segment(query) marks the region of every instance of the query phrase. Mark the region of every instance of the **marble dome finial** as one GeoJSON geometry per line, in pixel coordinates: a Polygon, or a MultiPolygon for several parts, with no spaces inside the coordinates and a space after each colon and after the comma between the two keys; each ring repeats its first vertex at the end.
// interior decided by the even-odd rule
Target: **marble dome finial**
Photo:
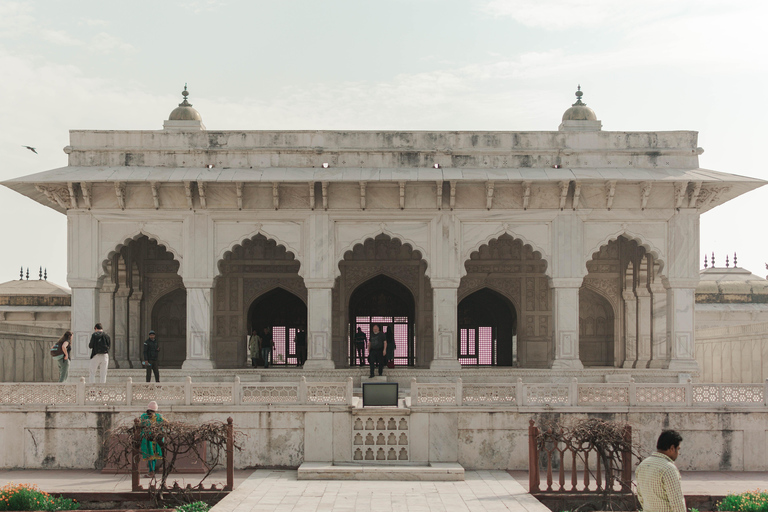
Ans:
{"type": "Polygon", "coordinates": [[[582,100],[583,93],[579,83],[575,94],[577,98],[576,102],[568,109],[564,112],[562,119],[564,121],[597,121],[597,117],[594,111],[585,104],[582,100]]]}
{"type": "Polygon", "coordinates": [[[202,121],[202,118],[200,114],[196,109],[192,108],[192,105],[187,98],[190,94],[187,89],[187,84],[185,83],[182,93],[183,101],[179,104],[177,108],[172,111],[169,117],[168,121],[202,121]]]}

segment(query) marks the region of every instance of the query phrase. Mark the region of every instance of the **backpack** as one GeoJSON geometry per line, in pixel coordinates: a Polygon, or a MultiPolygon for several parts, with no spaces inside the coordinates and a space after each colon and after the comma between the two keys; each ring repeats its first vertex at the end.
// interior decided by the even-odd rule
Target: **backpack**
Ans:
{"type": "Polygon", "coordinates": [[[50,355],[53,357],[63,356],[64,355],[64,351],[59,342],[58,341],[51,347],[50,351],[50,355]]]}

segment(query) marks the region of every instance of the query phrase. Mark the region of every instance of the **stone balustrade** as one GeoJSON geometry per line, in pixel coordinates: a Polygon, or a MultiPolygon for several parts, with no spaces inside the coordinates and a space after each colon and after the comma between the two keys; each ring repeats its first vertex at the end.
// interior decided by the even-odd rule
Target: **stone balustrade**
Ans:
{"type": "Polygon", "coordinates": [[[239,376],[229,383],[193,383],[191,377],[187,377],[185,382],[159,383],[134,383],[130,377],[126,383],[88,384],[82,376],[76,384],[46,383],[0,383],[0,406],[54,405],[58,406],[143,405],[153,400],[162,405],[197,405],[201,406],[230,405],[234,406],[278,404],[293,405],[353,405],[353,381],[351,377],[343,382],[308,382],[303,376],[298,382],[280,383],[241,383],[239,376]]]}
{"type": "MultiPolygon", "coordinates": [[[[699,407],[742,406],[768,406],[768,378],[764,384],[662,383],[581,383],[574,377],[569,383],[523,383],[519,377],[515,383],[463,383],[461,378],[449,383],[419,383],[415,378],[411,380],[409,406],[415,408],[428,406],[565,407],[622,406],[636,407],[651,406],[699,407]]],[[[0,406],[54,405],[58,406],[141,405],[153,400],[162,405],[237,406],[264,405],[354,405],[353,381],[351,377],[342,382],[309,382],[303,377],[297,382],[266,382],[242,383],[238,376],[230,383],[193,382],[190,376],[183,382],[161,383],[135,383],[129,378],[126,383],[87,384],[84,378],[73,384],[47,383],[0,383],[0,406]]]]}
{"type": "Polygon", "coordinates": [[[632,380],[626,383],[579,383],[575,377],[568,383],[523,383],[519,377],[516,383],[490,384],[463,383],[460,378],[454,383],[418,383],[414,377],[411,381],[410,398],[410,407],[431,406],[507,406],[522,407],[555,406],[585,407],[600,406],[628,406],[632,407],[655,406],[693,407],[708,406],[712,407],[727,406],[768,406],[768,379],[762,384],[719,384],[686,382],[681,384],[659,383],[636,383],[632,380]]]}

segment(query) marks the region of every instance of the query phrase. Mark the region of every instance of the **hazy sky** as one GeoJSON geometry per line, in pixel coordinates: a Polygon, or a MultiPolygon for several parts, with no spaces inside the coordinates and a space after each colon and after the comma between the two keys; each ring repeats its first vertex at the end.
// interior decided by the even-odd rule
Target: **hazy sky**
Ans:
{"type": "MultiPolygon", "coordinates": [[[[59,0],[12,2],[0,0],[0,181],[67,165],[64,152],[70,129],[158,129],[178,102],[184,82],[189,84],[191,99],[209,129],[557,130],[563,112],[573,101],[576,84],[582,84],[585,102],[595,110],[605,130],[696,130],[705,153],[699,158],[701,167],[768,180],[768,167],[762,164],[766,134],[765,89],[768,78],[767,1],[652,0],[636,1],[596,0],[378,1],[142,1],[120,2],[59,0]],[[20,146],[36,146],[39,156],[20,146]]],[[[66,286],[66,217],[0,186],[0,225],[4,250],[0,251],[0,282],[18,278],[19,267],[47,267],[50,280],[66,286]]],[[[716,252],[719,267],[727,253],[737,252],[740,265],[764,277],[768,251],[760,217],[768,203],[767,186],[702,215],[701,252],[716,252]]]]}

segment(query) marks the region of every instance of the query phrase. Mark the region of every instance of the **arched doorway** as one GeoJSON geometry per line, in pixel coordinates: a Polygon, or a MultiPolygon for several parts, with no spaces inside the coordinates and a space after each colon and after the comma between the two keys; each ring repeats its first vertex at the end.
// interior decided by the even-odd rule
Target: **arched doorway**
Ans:
{"type": "MultiPolygon", "coordinates": [[[[496,364],[505,365],[511,364],[526,368],[547,368],[551,362],[553,323],[551,293],[546,273],[547,261],[530,245],[508,234],[504,234],[478,247],[464,264],[467,273],[461,280],[458,290],[459,301],[481,290],[491,290],[505,300],[514,312],[514,347],[511,362],[507,353],[503,356],[507,359],[498,359],[496,364]]],[[[483,336],[488,337],[489,333],[485,330],[483,336]]]]}
{"type": "Polygon", "coordinates": [[[582,287],[579,291],[579,356],[584,366],[614,366],[614,318],[612,305],[602,296],[586,288],[582,287]]]}
{"type": "Polygon", "coordinates": [[[428,366],[434,354],[432,327],[433,296],[430,280],[426,275],[427,265],[420,252],[409,244],[385,234],[380,234],[353,246],[339,263],[340,276],[336,279],[332,294],[333,327],[332,352],[333,361],[337,367],[348,366],[351,361],[353,332],[358,324],[382,323],[386,331],[388,323],[392,325],[392,334],[396,336],[396,363],[400,365],[428,366]],[[397,297],[407,297],[401,300],[408,306],[406,312],[394,298],[387,314],[381,310],[359,312],[353,311],[358,305],[360,294],[367,289],[375,298],[375,289],[397,297]],[[358,316],[371,318],[376,315],[377,320],[358,320],[358,316]]]}
{"type": "Polygon", "coordinates": [[[186,290],[182,288],[170,292],[157,300],[152,309],[152,328],[156,333],[161,349],[159,353],[159,363],[161,368],[181,368],[186,356],[186,290]]]}
{"type": "MultiPolygon", "coordinates": [[[[117,368],[140,368],[143,357],[143,341],[147,339],[149,330],[161,331],[155,317],[155,307],[171,290],[175,290],[173,302],[185,304],[181,312],[174,308],[174,317],[182,321],[181,333],[182,338],[186,330],[186,291],[179,270],[180,264],[164,246],[144,235],[139,235],[134,239],[128,240],[103,262],[104,276],[99,301],[99,318],[106,332],[111,336],[113,346],[109,354],[117,368]]],[[[162,364],[172,367],[180,367],[186,357],[186,339],[179,352],[175,352],[172,359],[162,364]]],[[[170,318],[164,312],[162,318],[170,318]]],[[[161,361],[165,354],[161,351],[161,361]]]]}
{"type": "MultiPolygon", "coordinates": [[[[236,368],[251,364],[247,359],[247,340],[252,328],[267,325],[280,327],[286,325],[274,319],[284,313],[270,306],[267,300],[257,310],[268,308],[271,312],[254,323],[253,318],[255,302],[261,300],[271,292],[279,294],[279,289],[300,299],[295,305],[303,311],[301,325],[306,328],[306,309],[307,291],[302,278],[298,274],[300,263],[291,252],[274,240],[258,234],[237,244],[218,262],[219,272],[213,290],[213,314],[212,355],[217,368],[236,368]]],[[[279,362],[275,353],[273,359],[274,364],[287,364],[287,352],[280,354],[284,358],[279,362]]]]}
{"type": "MultiPolygon", "coordinates": [[[[379,275],[367,281],[354,290],[350,297],[349,310],[350,341],[359,326],[370,338],[371,326],[375,324],[381,324],[383,332],[392,333],[396,345],[395,356],[395,365],[402,366],[410,366],[414,365],[413,356],[413,340],[415,312],[415,307],[413,295],[404,285],[385,275],[379,275]]],[[[349,352],[350,358],[355,351],[350,342],[349,352]]]]}
{"type": "Polygon", "coordinates": [[[517,324],[517,316],[513,304],[500,294],[487,288],[483,288],[464,298],[458,305],[458,326],[459,330],[458,359],[462,366],[515,366],[517,362],[516,332],[517,324]]]}
{"type": "Polygon", "coordinates": [[[276,288],[256,298],[249,308],[248,315],[249,332],[255,330],[261,334],[266,326],[271,329],[274,344],[272,359],[272,365],[297,365],[295,337],[299,329],[306,329],[307,317],[307,308],[305,303],[297,296],[281,288],[276,288]]]}

